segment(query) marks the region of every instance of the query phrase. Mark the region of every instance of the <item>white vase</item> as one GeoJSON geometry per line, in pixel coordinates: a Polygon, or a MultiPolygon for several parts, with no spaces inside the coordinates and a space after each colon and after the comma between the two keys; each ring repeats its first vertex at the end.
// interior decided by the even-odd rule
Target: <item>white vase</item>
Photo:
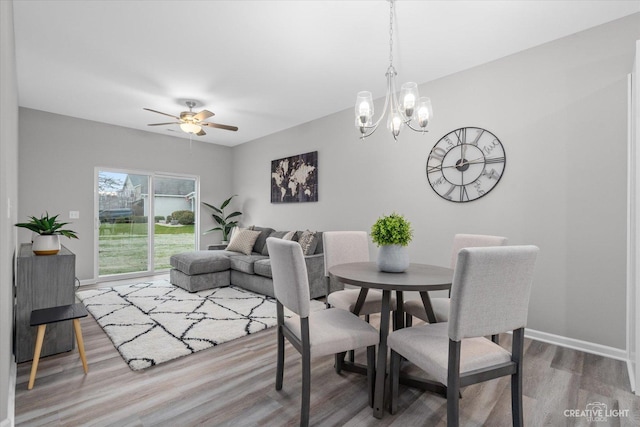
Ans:
{"type": "Polygon", "coordinates": [[[59,237],[59,235],[37,235],[33,240],[32,251],[37,255],[54,255],[58,253],[61,248],[59,237]]]}
{"type": "Polygon", "coordinates": [[[405,271],[409,266],[410,262],[407,247],[400,245],[385,245],[380,247],[377,260],[377,266],[379,270],[383,272],[400,273],[405,271]]]}

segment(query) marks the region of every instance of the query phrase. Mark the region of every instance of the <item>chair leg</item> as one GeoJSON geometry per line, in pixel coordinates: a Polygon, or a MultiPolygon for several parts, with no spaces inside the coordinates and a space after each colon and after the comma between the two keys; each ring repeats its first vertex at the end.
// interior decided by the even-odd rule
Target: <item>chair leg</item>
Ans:
{"type": "Polygon", "coordinates": [[[345,359],[346,352],[342,352],[335,355],[335,370],[337,374],[340,374],[343,368],[344,359],[345,359]]]}
{"type": "Polygon", "coordinates": [[[461,342],[457,341],[449,340],[448,374],[447,383],[447,427],[459,427],[459,411],[460,389],[460,380],[459,376],[460,368],[460,354],[461,342]]]}
{"type": "Polygon", "coordinates": [[[493,341],[494,343],[499,345],[499,335],[497,334],[495,334],[491,336],[492,343],[493,341]]]}
{"type": "Polygon", "coordinates": [[[405,323],[406,327],[411,327],[412,325],[412,321],[413,317],[410,314],[406,313],[405,314],[406,318],[405,319],[405,323]]]}
{"type": "Polygon", "coordinates": [[[37,370],[45,333],[46,328],[46,324],[38,325],[36,342],[29,381],[28,386],[28,390],[32,389],[34,385],[37,370]]]}
{"type": "Polygon", "coordinates": [[[375,346],[368,346],[367,349],[367,383],[369,398],[369,406],[373,408],[374,394],[375,370],[375,346]]]}
{"type": "Polygon", "coordinates": [[[310,361],[310,348],[304,348],[302,354],[302,393],[301,412],[300,427],[307,427],[309,424],[310,400],[310,378],[311,374],[310,361]]]}
{"type": "Polygon", "coordinates": [[[400,365],[402,356],[398,353],[391,349],[390,374],[390,413],[394,415],[397,411],[397,407],[399,387],[400,365]]]}
{"type": "Polygon", "coordinates": [[[284,341],[284,337],[281,326],[278,326],[277,331],[277,358],[276,381],[276,390],[281,390],[283,385],[283,379],[284,357],[284,348],[285,344],[284,341]]]}
{"type": "Polygon", "coordinates": [[[524,426],[523,417],[523,407],[522,396],[523,392],[522,375],[522,360],[524,349],[524,332],[523,328],[513,331],[512,356],[512,360],[517,364],[516,369],[516,373],[512,375],[511,380],[512,415],[513,427],[520,427],[524,426]]]}

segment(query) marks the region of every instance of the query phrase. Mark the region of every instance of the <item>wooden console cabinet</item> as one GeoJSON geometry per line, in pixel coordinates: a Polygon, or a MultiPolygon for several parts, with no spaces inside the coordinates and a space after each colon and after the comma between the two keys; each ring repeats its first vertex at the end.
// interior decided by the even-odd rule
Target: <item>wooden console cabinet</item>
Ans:
{"type": "MultiPolygon", "coordinates": [[[[14,312],[15,316],[14,345],[16,363],[32,360],[35,346],[37,327],[30,327],[30,316],[32,310],[71,304],[75,303],[75,255],[63,246],[57,255],[37,256],[33,253],[31,244],[22,244],[17,258],[17,269],[15,273],[15,303],[14,312]]],[[[42,349],[41,356],[45,356],[72,350],[74,346],[73,326],[71,320],[48,325],[42,349]]]]}

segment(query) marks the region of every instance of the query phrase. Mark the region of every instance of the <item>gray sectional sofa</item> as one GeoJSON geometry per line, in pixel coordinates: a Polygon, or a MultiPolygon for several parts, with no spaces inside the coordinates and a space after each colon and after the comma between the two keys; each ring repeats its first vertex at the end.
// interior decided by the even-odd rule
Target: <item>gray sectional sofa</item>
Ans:
{"type": "MultiPolygon", "coordinates": [[[[260,232],[250,255],[229,251],[225,249],[188,252],[171,256],[170,262],[172,267],[170,274],[171,283],[191,292],[223,286],[234,285],[258,293],[274,297],[271,266],[266,243],[267,237],[275,237],[282,238],[287,232],[263,227],[252,227],[260,232]]],[[[307,266],[311,299],[318,298],[326,295],[327,289],[324,274],[324,259],[322,237],[322,232],[315,232],[315,248],[309,255],[305,255],[305,262],[307,266]]],[[[298,230],[293,240],[299,239],[302,233],[298,230]]],[[[332,288],[339,289],[341,285],[337,283],[332,283],[332,288]]]]}

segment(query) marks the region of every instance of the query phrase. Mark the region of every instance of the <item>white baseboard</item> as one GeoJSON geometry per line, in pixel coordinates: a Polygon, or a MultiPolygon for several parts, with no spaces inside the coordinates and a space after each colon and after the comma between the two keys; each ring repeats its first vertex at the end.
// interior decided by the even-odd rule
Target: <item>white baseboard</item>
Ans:
{"type": "Polygon", "coordinates": [[[0,427],[14,427],[15,423],[15,392],[17,380],[17,365],[14,361],[11,364],[9,376],[9,386],[7,403],[8,407],[8,411],[7,418],[0,421],[0,427]]]}
{"type": "Polygon", "coordinates": [[[628,360],[628,355],[626,350],[611,347],[598,344],[575,339],[539,331],[530,329],[525,329],[525,337],[544,342],[589,353],[627,362],[628,360]]]}

